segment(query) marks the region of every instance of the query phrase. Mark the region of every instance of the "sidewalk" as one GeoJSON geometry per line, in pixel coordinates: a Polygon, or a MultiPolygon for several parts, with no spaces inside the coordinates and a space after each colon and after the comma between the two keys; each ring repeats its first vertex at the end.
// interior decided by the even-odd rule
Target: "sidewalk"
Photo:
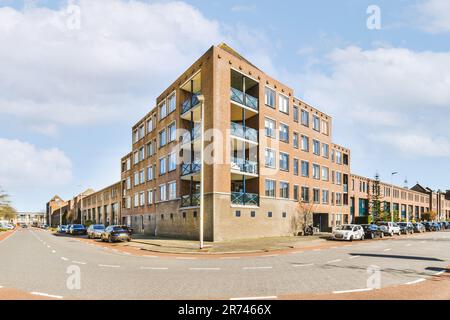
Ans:
{"type": "Polygon", "coordinates": [[[326,243],[327,234],[323,234],[319,236],[301,237],[283,237],[267,238],[244,240],[238,240],[219,242],[205,242],[205,248],[202,250],[199,249],[199,241],[187,240],[175,240],[171,239],[157,238],[135,234],[131,242],[123,245],[133,247],[148,251],[162,253],[185,254],[228,254],[251,253],[259,253],[297,249],[315,247],[320,246],[326,243]]]}

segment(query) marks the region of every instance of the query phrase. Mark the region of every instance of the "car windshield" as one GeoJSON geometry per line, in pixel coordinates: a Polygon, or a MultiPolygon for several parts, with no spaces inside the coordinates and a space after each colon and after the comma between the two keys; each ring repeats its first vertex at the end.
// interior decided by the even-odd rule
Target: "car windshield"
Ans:
{"type": "Polygon", "coordinates": [[[103,229],[104,229],[106,228],[102,225],[97,225],[93,226],[93,228],[98,230],[103,229]]]}
{"type": "Polygon", "coordinates": [[[406,223],[398,223],[399,226],[406,226],[406,223]]]}
{"type": "Polygon", "coordinates": [[[119,231],[120,232],[121,231],[126,232],[126,230],[122,227],[113,227],[113,229],[112,227],[113,231],[119,231]]]}
{"type": "Polygon", "coordinates": [[[84,228],[83,225],[73,225],[73,228],[84,228]]]}
{"type": "Polygon", "coordinates": [[[353,229],[353,226],[349,225],[345,225],[341,227],[341,231],[342,230],[348,231],[353,229]]]}

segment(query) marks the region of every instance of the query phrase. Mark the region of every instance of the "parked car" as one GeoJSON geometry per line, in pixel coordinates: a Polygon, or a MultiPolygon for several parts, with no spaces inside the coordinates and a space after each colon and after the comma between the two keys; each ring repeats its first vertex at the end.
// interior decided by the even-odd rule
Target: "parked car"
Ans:
{"type": "Polygon", "coordinates": [[[365,236],[365,233],[362,227],[363,226],[351,224],[346,224],[337,227],[333,230],[332,237],[333,239],[338,240],[345,240],[349,241],[358,240],[364,240],[365,236]]]}
{"type": "Polygon", "coordinates": [[[411,222],[399,222],[398,225],[402,234],[413,234],[414,232],[414,227],[411,222]]]}
{"type": "Polygon", "coordinates": [[[89,228],[87,230],[87,234],[89,239],[101,239],[101,236],[102,234],[105,230],[105,226],[102,224],[96,224],[89,226],[89,228]]]}
{"type": "Polygon", "coordinates": [[[67,227],[67,225],[60,225],[59,227],[58,225],[57,232],[60,233],[66,233],[67,227]]]}
{"type": "Polygon", "coordinates": [[[426,232],[425,226],[421,223],[413,223],[414,232],[417,233],[421,233],[426,232]]]}
{"type": "Polygon", "coordinates": [[[436,222],[432,222],[432,224],[434,227],[434,231],[439,231],[441,230],[441,226],[440,223],[436,222]]]}
{"type": "Polygon", "coordinates": [[[7,223],[0,223],[0,229],[13,230],[15,228],[14,225],[7,223]]]}
{"type": "Polygon", "coordinates": [[[444,222],[445,226],[445,229],[450,229],[450,222],[444,222]]]}
{"type": "Polygon", "coordinates": [[[387,235],[393,236],[394,234],[401,235],[401,231],[400,228],[397,223],[393,222],[378,222],[378,224],[377,224],[383,232],[387,235]]]}
{"type": "Polygon", "coordinates": [[[128,229],[126,229],[122,226],[108,226],[102,234],[101,236],[101,240],[104,241],[112,242],[121,241],[131,241],[131,234],[128,229]]]}
{"type": "Polygon", "coordinates": [[[70,236],[71,235],[86,235],[87,233],[86,227],[84,225],[78,224],[72,224],[69,229],[70,236]]]}
{"type": "Polygon", "coordinates": [[[133,229],[130,227],[125,225],[121,225],[119,226],[129,231],[130,235],[134,234],[133,233],[133,229]]]}
{"type": "Polygon", "coordinates": [[[365,234],[365,238],[369,239],[382,238],[384,237],[384,233],[377,225],[373,224],[364,224],[362,225],[361,225],[363,229],[365,234]]]}
{"type": "Polygon", "coordinates": [[[72,228],[73,224],[69,224],[69,226],[68,224],[65,232],[66,234],[70,234],[70,229],[72,228]]]}
{"type": "Polygon", "coordinates": [[[22,223],[21,226],[21,228],[28,228],[28,225],[24,223],[22,223]]]}
{"type": "Polygon", "coordinates": [[[431,232],[431,231],[435,231],[433,226],[432,223],[428,222],[422,222],[422,223],[424,226],[426,230],[426,231],[431,232]]]}

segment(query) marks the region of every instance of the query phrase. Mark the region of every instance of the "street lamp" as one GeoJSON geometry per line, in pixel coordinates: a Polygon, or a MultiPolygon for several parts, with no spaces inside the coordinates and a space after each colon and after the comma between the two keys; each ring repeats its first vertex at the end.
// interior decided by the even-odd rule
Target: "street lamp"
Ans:
{"type": "Polygon", "coordinates": [[[204,249],[204,120],[205,122],[204,115],[204,103],[205,99],[203,95],[199,95],[198,98],[201,104],[201,134],[200,147],[201,145],[200,160],[200,216],[200,222],[199,220],[200,225],[199,227],[200,249],[204,249]]]}
{"type": "Polygon", "coordinates": [[[393,196],[394,190],[393,179],[394,175],[398,174],[398,172],[392,172],[391,175],[391,211],[391,222],[394,222],[394,209],[393,196]]]}

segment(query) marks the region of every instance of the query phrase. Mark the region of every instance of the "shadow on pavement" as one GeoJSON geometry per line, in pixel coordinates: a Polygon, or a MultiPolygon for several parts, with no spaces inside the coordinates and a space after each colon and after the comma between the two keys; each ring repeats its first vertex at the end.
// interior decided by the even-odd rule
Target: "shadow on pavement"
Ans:
{"type": "Polygon", "coordinates": [[[397,255],[379,254],[377,254],[357,253],[351,253],[350,255],[354,256],[371,257],[381,258],[396,259],[416,260],[427,261],[438,261],[440,262],[445,261],[437,258],[428,257],[412,256],[397,255]]]}

